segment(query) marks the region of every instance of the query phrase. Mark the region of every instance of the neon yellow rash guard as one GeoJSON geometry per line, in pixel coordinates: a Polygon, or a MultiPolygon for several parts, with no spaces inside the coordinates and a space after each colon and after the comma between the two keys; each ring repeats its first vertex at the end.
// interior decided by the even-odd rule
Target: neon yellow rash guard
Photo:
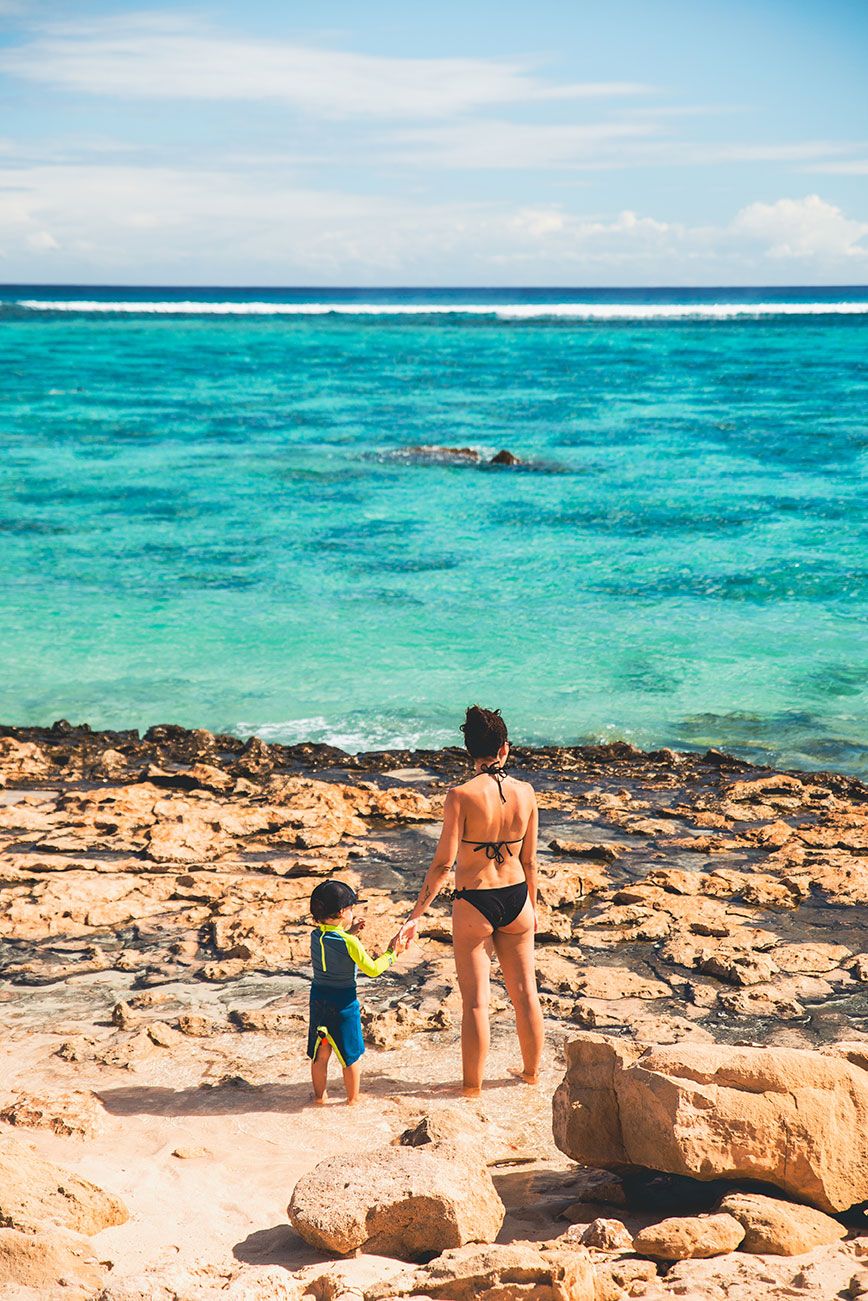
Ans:
{"type": "Polygon", "coordinates": [[[311,958],[314,974],[313,983],[318,986],[333,989],[355,987],[357,969],[369,977],[379,976],[394,963],[395,953],[388,948],[380,958],[373,959],[358,939],[338,925],[321,923],[311,933],[311,958]]]}

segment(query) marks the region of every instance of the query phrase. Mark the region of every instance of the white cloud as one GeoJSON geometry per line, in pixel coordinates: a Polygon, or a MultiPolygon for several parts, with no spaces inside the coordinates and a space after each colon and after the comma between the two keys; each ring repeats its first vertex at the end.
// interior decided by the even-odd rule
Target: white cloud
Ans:
{"type": "Polygon", "coordinates": [[[868,159],[836,162],[818,164],[801,169],[805,171],[820,172],[825,174],[848,175],[868,175],[868,159]]]}
{"type": "Polygon", "coordinates": [[[392,138],[397,147],[391,156],[396,162],[421,166],[472,170],[481,169],[545,169],[611,160],[624,141],[630,146],[640,137],[651,134],[655,129],[651,123],[603,123],[592,125],[553,125],[518,123],[486,119],[451,125],[419,128],[396,133],[392,138]]]}
{"type": "Polygon", "coordinates": [[[617,168],[708,167],[739,163],[795,163],[813,159],[822,160],[853,151],[854,142],[810,141],[765,144],[737,142],[699,143],[660,138],[667,115],[650,110],[640,115],[631,110],[628,117],[588,125],[527,123],[485,118],[433,126],[417,126],[393,133],[385,146],[387,156],[398,163],[426,168],[466,170],[544,170],[548,169],[611,170],[617,168]]]}
{"type": "Polygon", "coordinates": [[[868,232],[868,223],[849,219],[836,207],[814,194],[798,200],[781,199],[771,204],[756,202],[741,210],[731,224],[732,234],[760,241],[767,246],[767,255],[773,258],[790,259],[868,257],[868,249],[858,243],[868,232]]]}
{"type": "Polygon", "coordinates": [[[80,166],[17,167],[0,174],[0,245],[5,249],[4,279],[38,279],[50,253],[52,278],[95,282],[194,283],[495,283],[563,284],[766,283],[791,279],[788,258],[800,257],[799,277],[846,277],[868,227],[818,198],[751,204],[728,223],[698,227],[627,209],[611,215],[540,202],[432,202],[424,195],[400,198],[294,185],[273,168],[224,171],[91,163],[80,166]]]}
{"type": "Polygon", "coordinates": [[[31,42],[8,49],[0,56],[0,70],[31,80],[80,93],[123,97],[276,101],[327,116],[442,117],[505,102],[635,95],[649,89],[634,83],[615,82],[552,86],[532,75],[526,61],[476,58],[412,58],[382,57],[271,40],[258,40],[224,34],[189,19],[161,14],[138,14],[111,19],[49,24],[31,42]]]}
{"type": "Polygon", "coordinates": [[[59,247],[58,243],[49,232],[43,230],[33,232],[27,235],[26,240],[28,247],[34,251],[41,252],[54,250],[59,247]]]}

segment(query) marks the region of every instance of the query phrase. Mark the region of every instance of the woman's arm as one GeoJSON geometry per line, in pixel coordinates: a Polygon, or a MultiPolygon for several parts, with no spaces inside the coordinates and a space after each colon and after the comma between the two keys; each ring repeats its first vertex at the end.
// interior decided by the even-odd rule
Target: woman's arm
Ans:
{"type": "Polygon", "coordinates": [[[533,807],[528,827],[520,851],[520,860],[527,884],[529,897],[534,911],[535,925],[534,929],[537,929],[536,915],[537,911],[537,894],[538,874],[536,853],[538,832],[538,807],[534,794],[533,801],[533,807]]]}
{"type": "Polygon", "coordinates": [[[445,799],[443,825],[435,853],[410,916],[398,932],[401,942],[408,942],[414,938],[420,918],[445,884],[457,855],[461,834],[460,800],[457,791],[450,790],[445,799]]]}

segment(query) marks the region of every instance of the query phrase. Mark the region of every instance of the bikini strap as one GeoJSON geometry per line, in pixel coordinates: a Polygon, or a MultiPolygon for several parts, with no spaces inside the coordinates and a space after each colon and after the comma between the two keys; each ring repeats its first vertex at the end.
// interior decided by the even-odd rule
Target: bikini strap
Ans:
{"type": "Polygon", "coordinates": [[[488,766],[483,765],[480,771],[491,775],[497,783],[501,801],[502,803],[506,804],[506,798],[503,792],[502,784],[507,775],[506,771],[503,767],[494,763],[488,766]]]}

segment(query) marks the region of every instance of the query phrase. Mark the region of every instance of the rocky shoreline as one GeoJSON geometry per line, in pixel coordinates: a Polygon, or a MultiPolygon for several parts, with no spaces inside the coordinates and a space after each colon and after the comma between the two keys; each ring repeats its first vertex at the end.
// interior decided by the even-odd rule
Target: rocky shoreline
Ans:
{"type": "MultiPolygon", "coordinates": [[[[277,746],[168,725],[147,732],[95,732],[61,721],[49,729],[0,727],[0,1000],[4,1007],[0,1150],[53,1162],[120,1195],[132,1218],[97,1230],[78,1284],[67,1256],[36,1251],[37,1225],[58,1219],[7,1215],[0,1177],[0,1232],[26,1238],[0,1247],[0,1274],[11,1281],[23,1255],[69,1277],[63,1296],[139,1301],[337,1297],[324,1262],[285,1222],[292,1186],[324,1157],[389,1143],[408,1126],[455,1106],[436,1091],[456,1076],[458,1025],[446,898],[428,914],[417,947],[385,978],[365,985],[368,1102],[348,1132],[340,1104],[310,1110],[303,1044],[307,990],[307,899],[318,878],[338,870],[367,900],[366,944],[377,952],[405,914],[431,856],[445,789],[468,770],[460,749],[349,754],[322,745],[277,746]]],[[[505,1218],[496,1249],[588,1252],[593,1269],[567,1287],[556,1263],[542,1264],[534,1296],[586,1295],[588,1278],[606,1275],[609,1296],[831,1297],[857,1273],[861,1211],[829,1204],[848,1236],[821,1244],[786,1269],[744,1249],[674,1267],[648,1254],[622,1287],[560,1216],[582,1205],[580,1224],[614,1214],[583,1198],[602,1180],[551,1142],[552,1096],[564,1076],[564,1043],[602,1039],[624,1053],[732,1048],[859,1062],[868,1032],[868,787],[835,773],[780,773],[718,753],[643,752],[618,742],[608,746],[515,750],[512,769],[535,784],[541,809],[539,977],[550,1045],[543,1089],[532,1096],[505,1076],[514,1051],[505,994],[494,982],[492,1079],[477,1109],[505,1218]],[[760,1287],[749,1261],[766,1262],[768,1281],[760,1287]]],[[[675,1169],[655,1185],[659,1207],[712,1209],[675,1169]]],[[[633,1175],[631,1204],[614,1212],[634,1236],[655,1223],[644,1180],[633,1175]]],[[[384,1284],[365,1253],[337,1270],[356,1298],[384,1284]]],[[[428,1295],[457,1296],[458,1283],[430,1280],[428,1295]]],[[[33,1283],[20,1300],[53,1292],[33,1283]]]]}

